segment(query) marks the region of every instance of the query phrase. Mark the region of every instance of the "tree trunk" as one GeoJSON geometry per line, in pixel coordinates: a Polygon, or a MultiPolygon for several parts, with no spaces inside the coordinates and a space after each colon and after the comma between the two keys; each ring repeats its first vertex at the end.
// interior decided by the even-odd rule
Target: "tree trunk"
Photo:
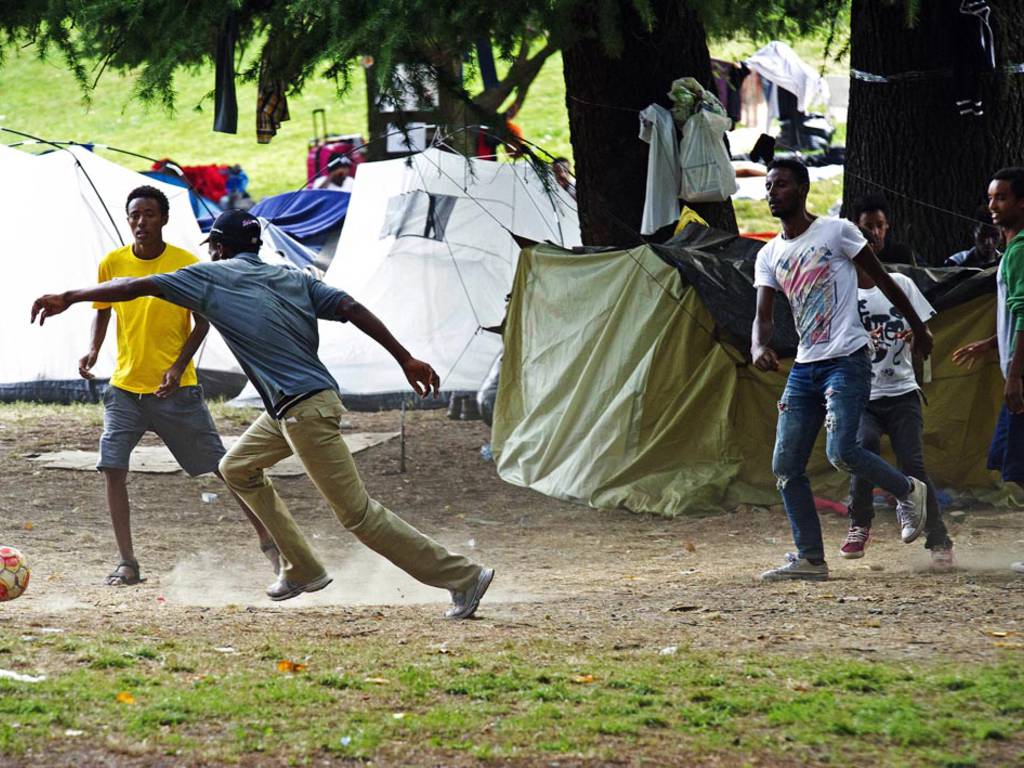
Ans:
{"type": "MultiPolygon", "coordinates": [[[[648,145],[639,139],[638,112],[655,102],[671,107],[667,94],[672,80],[690,75],[707,87],[713,85],[705,31],[695,11],[681,0],[652,0],[656,23],[649,32],[629,1],[621,1],[623,48],[618,56],[609,55],[595,32],[563,51],[564,72],[571,141],[574,152],[579,212],[583,241],[589,245],[633,246],[641,242],[640,229],[645,197],[648,145]]],[[[731,201],[723,203],[691,205],[714,226],[736,232],[736,224],[731,201]]],[[[597,30],[595,3],[576,21],[582,29],[597,30]]]]}
{"type": "Polygon", "coordinates": [[[893,4],[880,0],[853,0],[851,24],[851,68],[884,76],[912,72],[926,73],[882,84],[851,78],[844,201],[846,211],[857,197],[867,193],[883,193],[891,204],[893,237],[912,247],[925,262],[934,265],[971,244],[973,224],[967,220],[985,200],[990,175],[1003,166],[1024,164],[1024,75],[1008,73],[1006,65],[1024,62],[1024,5],[1018,0],[991,0],[997,69],[968,80],[977,83],[984,110],[983,117],[960,117],[955,103],[964,89],[953,75],[954,56],[965,48],[958,25],[973,24],[968,34],[977,35],[977,21],[957,13],[959,2],[921,2],[919,17],[912,29],[905,26],[902,2],[893,4]]]}

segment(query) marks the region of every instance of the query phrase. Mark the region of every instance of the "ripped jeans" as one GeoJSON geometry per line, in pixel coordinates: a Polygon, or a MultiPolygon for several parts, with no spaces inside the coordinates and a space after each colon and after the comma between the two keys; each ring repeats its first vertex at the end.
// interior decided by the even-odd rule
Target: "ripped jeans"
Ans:
{"type": "Polygon", "coordinates": [[[789,518],[798,554],[800,558],[825,559],[820,522],[806,469],[807,462],[823,422],[827,430],[826,453],[831,464],[839,470],[857,475],[900,498],[907,496],[911,486],[908,478],[877,455],[858,445],[857,435],[862,415],[869,401],[871,385],[871,361],[866,347],[848,356],[803,364],[794,363],[779,405],[776,441],[772,463],[786,511],[789,518]]]}

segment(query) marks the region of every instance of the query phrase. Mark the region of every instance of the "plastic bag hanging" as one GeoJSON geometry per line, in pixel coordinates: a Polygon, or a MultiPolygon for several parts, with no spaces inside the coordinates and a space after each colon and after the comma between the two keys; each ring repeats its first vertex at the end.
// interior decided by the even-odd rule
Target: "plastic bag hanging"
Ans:
{"type": "Polygon", "coordinates": [[[687,120],[683,128],[683,137],[680,142],[679,155],[681,169],[680,198],[690,202],[723,202],[738,190],[735,175],[723,138],[731,123],[728,117],[702,108],[687,120]]]}

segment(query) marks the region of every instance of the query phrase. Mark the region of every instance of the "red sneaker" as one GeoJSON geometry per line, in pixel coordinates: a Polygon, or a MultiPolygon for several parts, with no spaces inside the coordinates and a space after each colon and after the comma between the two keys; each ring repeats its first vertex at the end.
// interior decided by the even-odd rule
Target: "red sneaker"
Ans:
{"type": "Polygon", "coordinates": [[[840,548],[840,554],[843,558],[852,559],[862,558],[869,541],[870,535],[870,528],[858,526],[851,526],[843,543],[840,548]]]}

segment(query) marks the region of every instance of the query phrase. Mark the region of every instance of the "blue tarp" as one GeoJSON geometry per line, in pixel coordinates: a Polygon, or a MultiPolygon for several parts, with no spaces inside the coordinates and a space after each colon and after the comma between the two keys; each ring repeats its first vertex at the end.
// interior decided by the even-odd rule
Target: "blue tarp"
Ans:
{"type": "Polygon", "coordinates": [[[142,174],[169,184],[189,189],[190,200],[193,211],[202,232],[209,232],[216,217],[223,209],[216,203],[208,198],[202,196],[195,192],[184,179],[171,174],[167,174],[156,171],[143,171],[142,174]]]}
{"type": "Polygon", "coordinates": [[[252,214],[266,219],[293,237],[302,241],[322,239],[329,233],[340,226],[347,213],[351,193],[328,190],[303,190],[281,194],[263,199],[250,210],[252,214]]]}
{"type": "Polygon", "coordinates": [[[262,229],[262,239],[265,245],[276,251],[301,269],[315,264],[317,253],[293,238],[281,229],[263,218],[259,218],[262,229]]]}

